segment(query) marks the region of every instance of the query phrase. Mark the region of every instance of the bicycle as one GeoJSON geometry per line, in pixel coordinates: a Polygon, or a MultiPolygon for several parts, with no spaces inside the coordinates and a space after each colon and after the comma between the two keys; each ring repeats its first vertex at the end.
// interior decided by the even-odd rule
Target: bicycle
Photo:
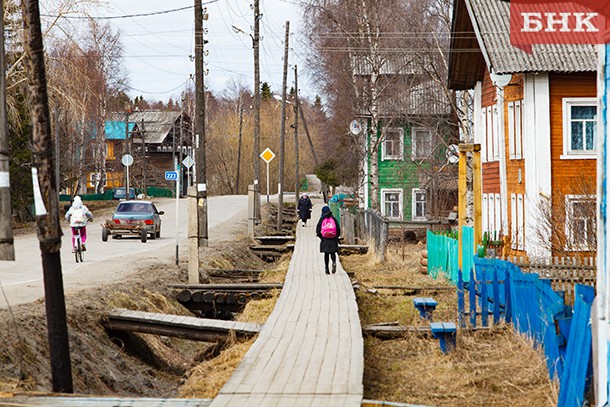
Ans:
{"type": "Polygon", "coordinates": [[[76,263],[83,262],[84,260],[83,249],[83,245],[81,237],[81,227],[74,227],[76,233],[74,236],[74,243],[73,248],[75,256],[76,263]]]}

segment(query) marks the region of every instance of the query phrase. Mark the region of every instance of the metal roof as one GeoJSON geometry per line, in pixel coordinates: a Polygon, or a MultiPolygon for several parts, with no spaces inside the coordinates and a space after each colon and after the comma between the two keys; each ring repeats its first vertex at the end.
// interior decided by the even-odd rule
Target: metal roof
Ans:
{"type": "MultiPolygon", "coordinates": [[[[415,65],[415,61],[411,58],[405,55],[393,55],[388,58],[381,58],[379,64],[379,70],[378,74],[383,75],[393,75],[395,74],[412,75],[422,71],[415,65]]],[[[354,56],[352,59],[352,67],[353,71],[356,76],[370,76],[372,72],[372,68],[373,64],[368,56],[354,56]]]]}
{"type": "MultiPolygon", "coordinates": [[[[446,88],[442,85],[435,81],[430,80],[421,83],[417,85],[400,90],[379,101],[379,111],[381,117],[389,117],[397,115],[406,116],[445,116],[451,114],[451,107],[446,88]]],[[[370,112],[366,109],[360,111],[361,116],[370,116],[370,112]]]]}
{"type": "Polygon", "coordinates": [[[531,55],[510,44],[510,3],[502,0],[456,0],[465,1],[471,20],[480,43],[482,39],[481,48],[489,69],[498,74],[525,72],[570,72],[597,71],[597,59],[596,46],[588,44],[549,44],[533,45],[531,55]]]}
{"type": "MultiPolygon", "coordinates": [[[[176,135],[178,135],[181,114],[187,124],[184,128],[190,129],[190,118],[185,113],[178,111],[163,111],[149,110],[147,111],[136,111],[129,114],[129,121],[131,125],[132,121],[137,126],[137,130],[143,132],[146,144],[157,144],[162,143],[172,130],[173,126],[176,126],[176,135]]],[[[123,118],[123,134],[124,132],[124,114],[115,113],[113,115],[115,119],[123,118]]]]}

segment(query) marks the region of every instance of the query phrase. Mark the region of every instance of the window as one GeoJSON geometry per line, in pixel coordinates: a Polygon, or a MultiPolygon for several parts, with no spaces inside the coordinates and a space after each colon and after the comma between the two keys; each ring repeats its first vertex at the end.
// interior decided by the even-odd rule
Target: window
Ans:
{"type": "Polygon", "coordinates": [[[424,159],[428,158],[432,153],[432,132],[430,129],[414,127],[412,130],[412,159],[424,159]]]}
{"type": "Polygon", "coordinates": [[[521,194],[511,194],[511,200],[510,204],[511,210],[510,224],[511,230],[511,248],[517,250],[524,250],[525,246],[524,225],[525,225],[524,212],[524,196],[521,194]]]}
{"type": "MultiPolygon", "coordinates": [[[[96,184],[100,178],[100,174],[98,173],[89,173],[89,186],[93,188],[96,187],[96,184]]],[[[104,185],[104,187],[107,187],[108,185],[108,179],[106,178],[104,185]]]]}
{"type": "Polygon", "coordinates": [[[594,196],[586,195],[566,195],[566,219],[567,249],[579,251],[586,250],[591,250],[596,241],[595,237],[596,231],[596,202],[594,196]]]}
{"type": "Polygon", "coordinates": [[[382,160],[403,160],[403,153],[404,149],[403,145],[404,135],[404,130],[401,128],[387,128],[384,137],[382,145],[382,160]]]}
{"type": "Polygon", "coordinates": [[[381,189],[382,201],[382,215],[388,218],[398,219],[402,219],[403,195],[403,191],[400,189],[381,189]]]}
{"type": "Polygon", "coordinates": [[[509,152],[509,157],[511,160],[523,158],[522,145],[522,100],[508,102],[507,106],[508,110],[508,130],[509,152]]]}
{"type": "Polygon", "coordinates": [[[595,98],[563,98],[563,154],[561,158],[565,159],[576,158],[596,158],[597,118],[597,106],[595,98]]]}
{"type": "Polygon", "coordinates": [[[412,189],[412,220],[426,220],[426,190],[422,189],[412,189]]]}

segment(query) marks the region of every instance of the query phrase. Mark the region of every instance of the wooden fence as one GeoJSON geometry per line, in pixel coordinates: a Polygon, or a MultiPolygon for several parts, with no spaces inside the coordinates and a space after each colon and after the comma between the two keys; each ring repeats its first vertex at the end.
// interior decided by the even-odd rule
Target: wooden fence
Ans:
{"type": "Polygon", "coordinates": [[[560,257],[548,258],[530,259],[523,257],[512,256],[503,258],[519,267],[523,272],[536,274],[541,278],[550,281],[553,290],[564,293],[567,304],[574,304],[575,284],[581,284],[595,287],[596,281],[596,261],[595,257],[577,258],[560,257]]]}

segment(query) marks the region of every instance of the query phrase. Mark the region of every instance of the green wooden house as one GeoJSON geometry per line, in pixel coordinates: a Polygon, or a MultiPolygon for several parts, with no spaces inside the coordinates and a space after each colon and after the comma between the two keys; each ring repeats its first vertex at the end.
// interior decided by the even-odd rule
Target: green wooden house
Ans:
{"type": "MultiPolygon", "coordinates": [[[[380,104],[377,135],[366,132],[367,148],[363,165],[363,187],[361,193],[366,208],[372,208],[371,201],[372,194],[376,194],[380,213],[388,219],[422,221],[447,217],[457,202],[457,167],[453,164],[448,163],[448,156],[451,152],[450,145],[457,142],[456,126],[452,123],[451,106],[448,99],[446,90],[433,81],[424,81],[392,96],[380,104]],[[377,162],[378,172],[378,187],[374,191],[371,185],[371,166],[373,158],[377,162]],[[371,147],[376,142],[378,147],[376,157],[371,155],[371,147]]],[[[361,118],[367,122],[366,128],[371,129],[371,117],[365,115],[361,118]]]]}

